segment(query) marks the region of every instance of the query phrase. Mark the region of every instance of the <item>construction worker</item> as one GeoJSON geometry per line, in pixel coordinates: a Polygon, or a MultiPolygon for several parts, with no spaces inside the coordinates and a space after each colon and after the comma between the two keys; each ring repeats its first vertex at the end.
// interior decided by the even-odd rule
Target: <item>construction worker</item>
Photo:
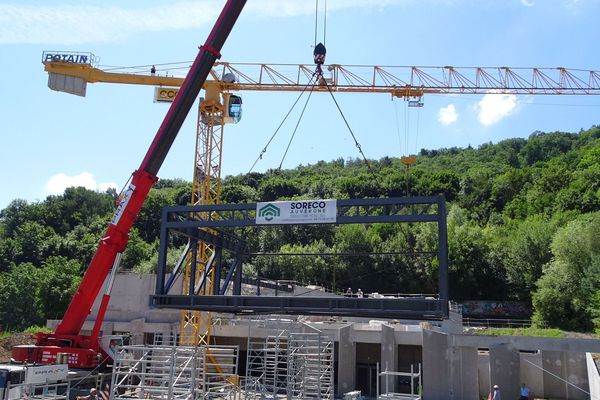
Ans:
{"type": "Polygon", "coordinates": [[[79,396],[78,395],[77,400],[100,400],[98,396],[98,392],[96,388],[92,388],[91,390],[90,388],[90,394],[87,396],[79,396]]]}
{"type": "Polygon", "coordinates": [[[502,400],[500,389],[498,385],[494,385],[493,388],[492,400],[502,400]]]}
{"type": "Polygon", "coordinates": [[[520,389],[520,400],[529,400],[529,396],[530,392],[529,388],[527,387],[525,383],[523,383],[521,388],[520,389]]]}

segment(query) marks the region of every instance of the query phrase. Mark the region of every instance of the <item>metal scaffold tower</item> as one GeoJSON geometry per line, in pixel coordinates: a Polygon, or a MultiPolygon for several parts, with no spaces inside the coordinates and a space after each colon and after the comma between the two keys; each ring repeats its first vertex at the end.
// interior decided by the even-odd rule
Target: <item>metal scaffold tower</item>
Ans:
{"type": "Polygon", "coordinates": [[[333,342],[320,332],[292,332],[285,330],[278,335],[261,338],[249,337],[248,343],[245,393],[246,399],[282,398],[293,399],[333,399],[334,393],[334,349],[333,342]]]}
{"type": "Polygon", "coordinates": [[[288,369],[290,377],[292,378],[290,382],[291,398],[306,399],[333,399],[334,393],[334,351],[333,342],[329,340],[320,333],[291,333],[289,337],[289,346],[290,356],[288,360],[288,369]]]}
{"type": "Polygon", "coordinates": [[[233,398],[238,391],[237,363],[239,351],[237,346],[214,346],[210,348],[210,355],[205,346],[192,347],[170,346],[125,346],[120,349],[114,362],[111,389],[111,400],[140,398],[149,399],[205,399],[216,397],[224,399],[233,398]]]}

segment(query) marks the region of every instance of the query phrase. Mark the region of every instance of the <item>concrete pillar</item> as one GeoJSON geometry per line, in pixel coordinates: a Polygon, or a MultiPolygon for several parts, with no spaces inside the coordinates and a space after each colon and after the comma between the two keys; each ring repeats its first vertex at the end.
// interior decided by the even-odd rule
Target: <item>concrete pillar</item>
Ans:
{"type": "Polygon", "coordinates": [[[515,399],[519,398],[520,392],[520,387],[522,383],[520,377],[520,360],[519,351],[509,344],[504,344],[491,345],[489,350],[490,360],[490,381],[491,385],[499,385],[503,398],[510,399],[515,399]]]}
{"type": "Polygon", "coordinates": [[[453,399],[470,400],[479,400],[478,363],[478,356],[477,349],[472,347],[450,347],[449,352],[450,366],[449,370],[450,386],[452,391],[453,399]]]}
{"type": "Polygon", "coordinates": [[[144,338],[144,334],[145,320],[143,319],[137,319],[132,321],[131,322],[131,330],[132,334],[130,340],[132,345],[143,344],[144,338]]]}
{"type": "Polygon", "coordinates": [[[556,397],[565,399],[567,395],[566,389],[566,385],[560,378],[566,377],[566,366],[563,361],[562,352],[558,351],[542,351],[542,364],[544,371],[543,375],[544,389],[543,397],[556,397]]]}
{"type": "MultiPolygon", "coordinates": [[[[381,345],[381,358],[380,371],[386,371],[384,370],[398,372],[398,356],[397,351],[398,347],[396,342],[394,328],[386,324],[382,324],[381,345]]],[[[387,387],[390,392],[397,392],[397,379],[391,375],[388,379],[388,383],[387,387]]],[[[386,377],[382,377],[380,380],[380,388],[385,388],[385,381],[386,377]]]]}
{"type": "Polygon", "coordinates": [[[543,378],[544,380],[544,396],[560,398],[571,400],[586,399],[590,397],[583,391],[589,391],[589,384],[587,371],[585,361],[585,353],[580,353],[557,351],[542,351],[542,363],[544,370],[543,378]]]}
{"type": "Polygon", "coordinates": [[[338,358],[337,370],[338,378],[338,386],[337,391],[339,396],[340,396],[347,392],[355,390],[356,384],[355,380],[356,362],[356,344],[354,340],[354,334],[353,323],[339,329],[338,358]]]}
{"type": "Polygon", "coordinates": [[[585,392],[589,392],[589,381],[586,363],[586,354],[578,352],[563,352],[567,365],[567,375],[566,380],[571,384],[567,386],[567,399],[572,400],[587,399],[591,397],[585,392]]]}
{"type": "Polygon", "coordinates": [[[530,398],[543,397],[544,390],[543,386],[543,373],[542,358],[540,353],[520,353],[521,365],[521,383],[525,383],[530,390],[530,398]]]}
{"type": "Polygon", "coordinates": [[[426,329],[423,329],[423,368],[422,370],[423,400],[447,400],[451,397],[449,381],[448,344],[448,339],[446,334],[441,333],[426,329]]]}

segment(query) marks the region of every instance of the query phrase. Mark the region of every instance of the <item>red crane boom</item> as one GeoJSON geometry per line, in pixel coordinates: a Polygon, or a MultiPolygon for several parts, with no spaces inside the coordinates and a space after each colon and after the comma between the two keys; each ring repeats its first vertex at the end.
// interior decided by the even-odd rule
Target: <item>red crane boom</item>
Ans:
{"type": "MultiPolygon", "coordinates": [[[[103,317],[107,307],[109,298],[108,290],[103,297],[95,326],[91,335],[81,335],[80,331],[98,295],[107,276],[115,271],[129,239],[129,233],[152,186],[157,180],[157,174],[182,125],[220,53],[222,47],[245,4],[246,0],[228,0],[205,43],[201,48],[176,97],[155,136],[140,166],[132,175],[131,181],[124,193],[107,230],[101,241],[63,318],[53,333],[39,333],[36,345],[20,346],[13,347],[12,356],[15,361],[38,363],[55,363],[59,353],[68,354],[68,363],[70,367],[83,368],[95,368],[102,360],[98,336],[103,317]]],[[[111,277],[109,286],[113,283],[111,277]]]]}

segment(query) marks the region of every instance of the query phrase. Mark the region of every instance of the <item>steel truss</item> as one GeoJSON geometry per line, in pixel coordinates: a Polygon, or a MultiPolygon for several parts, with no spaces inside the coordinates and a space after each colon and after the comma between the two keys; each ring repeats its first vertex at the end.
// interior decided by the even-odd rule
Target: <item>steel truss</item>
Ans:
{"type": "Polygon", "coordinates": [[[151,303],[154,307],[250,314],[266,313],[312,315],[370,316],[381,318],[402,318],[432,320],[444,319],[448,314],[448,282],[446,218],[445,201],[442,195],[429,197],[362,199],[337,200],[337,213],[336,224],[399,223],[421,222],[436,223],[438,228],[438,248],[436,253],[439,267],[438,282],[439,293],[437,297],[383,298],[313,297],[275,296],[241,296],[242,274],[242,263],[245,256],[246,242],[235,236],[218,229],[247,226],[260,227],[256,222],[256,204],[223,204],[165,207],[162,215],[159,256],[155,294],[151,296],[151,303]],[[215,257],[203,268],[204,276],[214,273],[212,296],[197,295],[205,284],[205,277],[190,283],[189,288],[197,288],[186,295],[170,293],[173,285],[181,271],[177,268],[172,272],[168,272],[166,258],[169,234],[185,235],[190,239],[192,250],[196,241],[202,241],[215,247],[215,257]],[[231,253],[229,266],[220,261],[223,250],[231,253]]]}

